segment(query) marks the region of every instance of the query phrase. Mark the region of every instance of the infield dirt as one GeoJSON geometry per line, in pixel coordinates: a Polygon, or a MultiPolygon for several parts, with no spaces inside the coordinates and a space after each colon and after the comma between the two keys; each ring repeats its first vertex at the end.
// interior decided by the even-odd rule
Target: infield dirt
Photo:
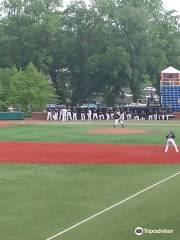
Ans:
{"type": "Polygon", "coordinates": [[[0,144],[1,154],[0,163],[5,163],[42,164],[180,164],[180,158],[179,153],[176,153],[172,147],[168,153],[164,153],[164,146],[158,145],[129,145],[95,144],[76,144],[54,143],[41,143],[7,142],[1,142],[0,144]]]}

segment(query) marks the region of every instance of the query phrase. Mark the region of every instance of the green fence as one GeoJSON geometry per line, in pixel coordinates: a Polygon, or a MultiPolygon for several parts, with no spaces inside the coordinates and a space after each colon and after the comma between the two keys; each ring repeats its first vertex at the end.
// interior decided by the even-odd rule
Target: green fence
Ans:
{"type": "Polygon", "coordinates": [[[0,120],[23,120],[24,118],[24,113],[22,112],[0,112],[0,120]]]}

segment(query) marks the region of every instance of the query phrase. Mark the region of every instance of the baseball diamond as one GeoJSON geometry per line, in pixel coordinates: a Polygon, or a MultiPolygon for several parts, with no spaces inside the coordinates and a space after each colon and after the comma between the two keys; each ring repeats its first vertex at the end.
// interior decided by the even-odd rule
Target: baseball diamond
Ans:
{"type": "Polygon", "coordinates": [[[77,121],[76,123],[68,122],[22,120],[20,121],[0,121],[0,147],[1,151],[0,164],[0,178],[1,200],[0,209],[1,235],[2,239],[25,240],[43,240],[48,239],[79,240],[106,239],[117,240],[117,235],[120,240],[128,239],[134,240],[134,231],[139,225],[151,230],[151,223],[158,228],[173,228],[172,240],[178,240],[179,233],[179,176],[143,194],[137,198],[133,198],[125,203],[123,199],[128,199],[158,182],[171,176],[180,171],[180,161],[179,154],[170,146],[167,153],[165,153],[165,138],[170,128],[176,135],[177,148],[180,144],[180,123],[176,121],[124,121],[125,129],[118,125],[113,129],[113,120],[105,121],[83,122],[77,121]],[[108,212],[94,218],[70,231],[66,231],[77,224],[93,216],[118,202],[123,204],[108,212]],[[65,231],[62,236],[57,234],[65,231]]]}
{"type": "Polygon", "coordinates": [[[0,0],[0,170],[0,240],[140,240],[180,240],[180,229],[179,225],[180,213],[180,94],[180,18],[178,11],[178,0],[58,0],[0,0]]]}

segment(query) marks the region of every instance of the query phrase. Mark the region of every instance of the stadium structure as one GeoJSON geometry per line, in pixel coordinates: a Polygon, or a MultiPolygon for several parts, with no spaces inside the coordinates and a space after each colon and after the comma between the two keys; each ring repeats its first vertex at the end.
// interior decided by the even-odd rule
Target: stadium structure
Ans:
{"type": "Polygon", "coordinates": [[[169,67],[161,71],[160,80],[160,85],[161,99],[161,103],[162,107],[166,108],[170,106],[171,106],[174,112],[180,112],[180,71],[176,69],[171,66],[169,66],[169,67]]]}

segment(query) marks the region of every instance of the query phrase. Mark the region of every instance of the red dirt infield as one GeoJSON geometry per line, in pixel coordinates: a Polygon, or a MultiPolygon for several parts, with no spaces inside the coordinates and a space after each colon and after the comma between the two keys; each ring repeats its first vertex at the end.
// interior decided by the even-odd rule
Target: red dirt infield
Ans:
{"type": "Polygon", "coordinates": [[[0,157],[0,163],[12,163],[35,164],[180,164],[180,153],[176,153],[174,149],[170,149],[168,153],[164,153],[164,146],[156,145],[128,145],[94,144],[76,144],[54,143],[37,143],[5,142],[1,142],[0,145],[1,156],[0,157]]]}

